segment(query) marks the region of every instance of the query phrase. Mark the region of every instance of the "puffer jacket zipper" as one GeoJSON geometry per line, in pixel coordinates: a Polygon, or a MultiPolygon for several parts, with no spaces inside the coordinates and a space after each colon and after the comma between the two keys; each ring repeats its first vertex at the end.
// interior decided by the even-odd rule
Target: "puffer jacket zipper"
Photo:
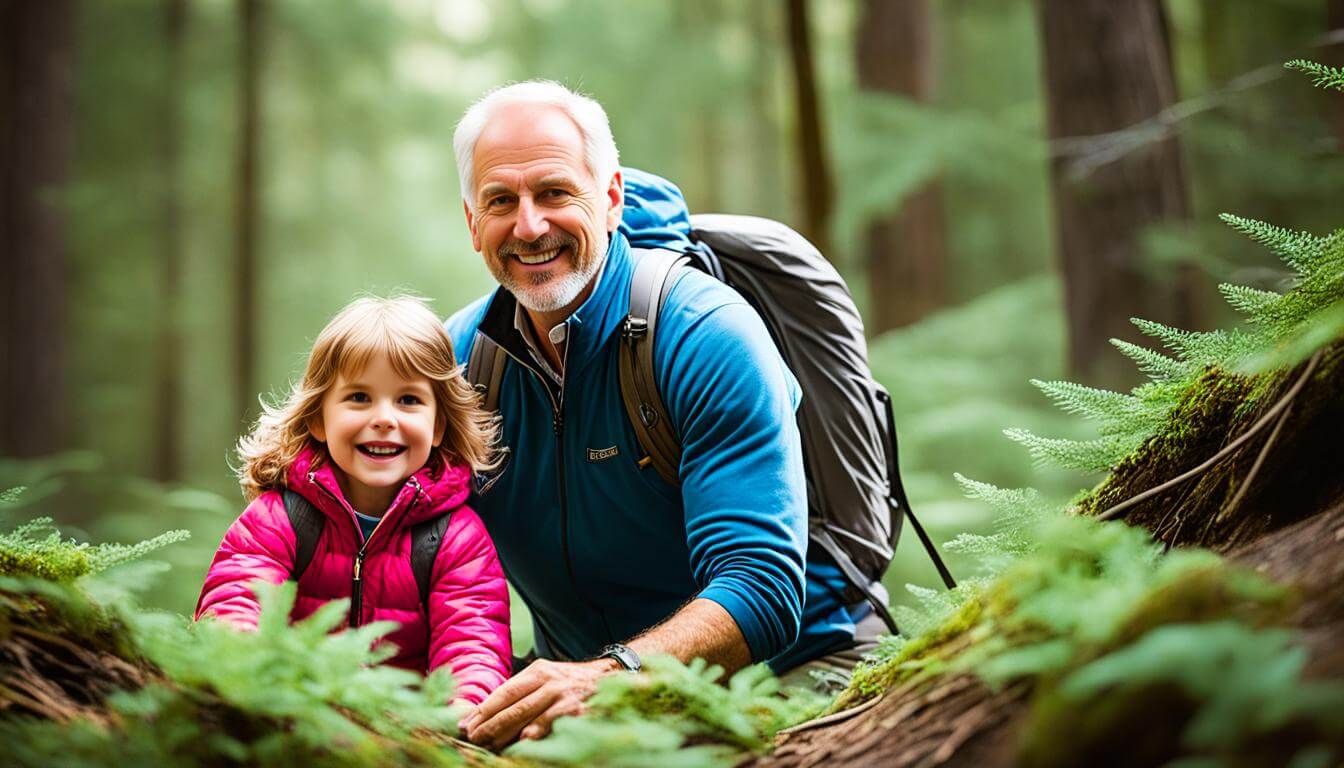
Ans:
{"type": "MultiPolygon", "coordinates": [[[[362,625],[362,594],[363,586],[362,569],[369,544],[377,534],[388,515],[388,508],[380,518],[373,531],[362,541],[353,563],[352,570],[350,607],[348,617],[348,627],[353,628],[362,625]]],[[[408,511],[424,492],[418,481],[413,476],[407,481],[415,488],[415,495],[408,504],[408,511]]],[[[313,482],[340,505],[340,499],[332,492],[320,483],[313,482]]],[[[362,535],[357,523],[355,523],[357,535],[362,535]]],[[[310,482],[313,479],[310,472],[310,482]]]]}

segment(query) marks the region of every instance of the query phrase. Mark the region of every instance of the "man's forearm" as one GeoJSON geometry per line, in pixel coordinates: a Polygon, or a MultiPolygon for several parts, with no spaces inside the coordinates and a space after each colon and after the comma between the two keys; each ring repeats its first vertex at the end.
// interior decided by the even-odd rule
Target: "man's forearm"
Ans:
{"type": "Polygon", "coordinates": [[[642,657],[655,654],[665,654],[673,656],[684,662],[700,657],[711,663],[720,665],[730,674],[751,663],[750,649],[735,621],[725,608],[712,600],[697,598],[688,603],[666,620],[631,640],[627,645],[642,657]]]}

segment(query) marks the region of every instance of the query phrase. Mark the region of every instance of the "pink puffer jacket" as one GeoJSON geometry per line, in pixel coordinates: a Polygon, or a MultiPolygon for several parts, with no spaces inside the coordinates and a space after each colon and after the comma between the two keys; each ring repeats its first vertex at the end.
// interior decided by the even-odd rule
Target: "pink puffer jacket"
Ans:
{"type": "MultiPolygon", "coordinates": [[[[390,664],[425,672],[447,665],[457,680],[457,697],[477,704],[510,675],[509,595],[496,552],[478,515],[463,504],[468,495],[469,470],[452,465],[436,473],[427,466],[407,480],[367,542],[362,570],[362,624],[385,619],[399,622],[400,627],[385,638],[399,648],[390,664]],[[411,526],[447,509],[452,512],[432,570],[428,615],[421,603],[410,561],[411,526]]],[[[247,628],[256,627],[259,605],[248,583],[257,579],[279,584],[289,578],[296,556],[296,539],[279,493],[271,490],[255,499],[229,529],[208,571],[196,611],[197,619],[208,613],[247,628]]],[[[329,600],[351,597],[353,568],[362,540],[358,523],[337,482],[330,461],[313,470],[316,454],[308,449],[297,458],[288,471],[288,487],[302,495],[327,517],[311,561],[300,580],[291,619],[303,619],[329,600]]]]}

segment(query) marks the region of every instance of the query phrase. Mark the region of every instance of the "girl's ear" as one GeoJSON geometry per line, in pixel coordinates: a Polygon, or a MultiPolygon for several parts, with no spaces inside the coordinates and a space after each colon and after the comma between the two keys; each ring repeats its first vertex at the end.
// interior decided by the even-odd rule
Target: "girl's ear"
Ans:
{"type": "Polygon", "coordinates": [[[446,431],[446,420],[441,418],[436,420],[436,429],[433,441],[432,446],[436,448],[441,447],[446,431]]]}
{"type": "Polygon", "coordinates": [[[325,427],[320,414],[309,417],[307,425],[310,435],[319,442],[326,443],[325,427]]]}

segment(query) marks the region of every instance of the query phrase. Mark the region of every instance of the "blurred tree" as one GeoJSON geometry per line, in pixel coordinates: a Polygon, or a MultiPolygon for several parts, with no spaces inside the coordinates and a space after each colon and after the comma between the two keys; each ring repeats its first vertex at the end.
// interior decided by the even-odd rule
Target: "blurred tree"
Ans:
{"type": "Polygon", "coordinates": [[[795,88],[796,126],[800,167],[799,180],[803,188],[804,212],[804,235],[825,254],[834,259],[829,244],[829,231],[834,192],[823,132],[821,108],[817,92],[806,0],[788,0],[787,7],[788,34],[795,88]]]}
{"type": "Polygon", "coordinates": [[[160,292],[162,311],[159,323],[156,426],[154,440],[156,456],[155,469],[159,480],[168,482],[180,480],[182,447],[178,438],[182,398],[181,296],[183,289],[184,236],[181,149],[183,122],[185,51],[188,0],[163,0],[163,80],[158,132],[160,159],[160,292]]]}
{"type": "Polygon", "coordinates": [[[238,130],[235,154],[235,320],[234,329],[236,377],[235,403],[240,416],[248,418],[256,395],[257,319],[256,315],[258,230],[260,216],[258,158],[260,123],[260,75],[264,21],[262,0],[238,0],[239,33],[237,54],[238,82],[238,130]]]}
{"type": "MultiPolygon", "coordinates": [[[[945,222],[941,183],[935,178],[905,197],[898,212],[873,220],[867,228],[865,247],[869,278],[870,310],[867,330],[874,335],[912,323],[945,303],[946,261],[945,222]]],[[[894,94],[922,103],[931,102],[934,88],[934,39],[928,0],[863,0],[855,46],[859,86],[865,90],[894,94]]]]}
{"type": "Polygon", "coordinates": [[[751,116],[749,120],[748,146],[754,155],[752,162],[754,177],[752,184],[754,212],[764,215],[771,215],[797,221],[795,217],[787,215],[781,193],[786,188],[780,132],[776,101],[778,50],[780,46],[776,0],[754,0],[750,6],[748,24],[754,41],[749,93],[751,116]]]}
{"type": "Polygon", "coordinates": [[[66,256],[65,220],[54,195],[67,176],[72,144],[72,100],[75,45],[73,0],[3,0],[0,4],[0,34],[5,42],[0,57],[0,154],[0,252],[3,256],[3,291],[0,303],[0,356],[4,360],[0,383],[0,454],[21,457],[41,456],[65,447],[64,400],[66,256]]]}
{"type": "Polygon", "coordinates": [[[1134,376],[1117,355],[1106,354],[1110,337],[1139,338],[1128,318],[1138,315],[1186,327],[1194,326],[1193,274],[1179,267],[1175,277],[1150,274],[1142,261],[1140,237],[1150,225],[1187,218],[1188,204],[1184,165],[1176,140],[1158,131],[1125,131],[1157,116],[1176,99],[1165,13],[1160,0],[1042,0],[1040,8],[1048,107],[1048,134],[1054,143],[1053,186],[1069,328],[1069,361],[1075,375],[1089,381],[1123,381],[1134,376]]]}

